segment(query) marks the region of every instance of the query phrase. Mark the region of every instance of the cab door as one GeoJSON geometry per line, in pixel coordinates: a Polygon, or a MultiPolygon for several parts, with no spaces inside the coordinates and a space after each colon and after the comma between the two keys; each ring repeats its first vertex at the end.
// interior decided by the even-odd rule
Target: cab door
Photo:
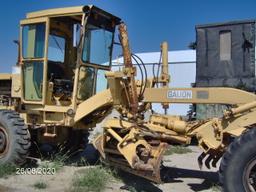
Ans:
{"type": "Polygon", "coordinates": [[[38,19],[28,19],[21,21],[21,32],[20,30],[21,38],[21,56],[22,74],[21,72],[23,90],[22,93],[22,100],[24,103],[43,104],[45,103],[46,83],[47,60],[47,47],[48,37],[49,23],[48,18],[40,18],[38,19]]]}

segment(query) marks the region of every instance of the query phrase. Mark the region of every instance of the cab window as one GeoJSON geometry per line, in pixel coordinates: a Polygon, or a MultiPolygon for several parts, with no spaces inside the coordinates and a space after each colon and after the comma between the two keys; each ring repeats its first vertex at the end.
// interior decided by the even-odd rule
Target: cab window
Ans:
{"type": "Polygon", "coordinates": [[[42,92],[43,74],[43,63],[41,62],[26,62],[24,65],[23,71],[24,81],[24,96],[25,100],[31,100],[40,101],[42,98],[42,92]]]}
{"type": "Polygon", "coordinates": [[[45,26],[44,22],[39,24],[27,25],[23,26],[22,33],[22,52],[23,58],[42,58],[44,57],[44,53],[45,35],[45,26]]]}
{"type": "Polygon", "coordinates": [[[99,64],[98,65],[108,66],[110,65],[111,55],[112,46],[113,32],[111,32],[103,28],[98,27],[90,24],[89,26],[88,24],[85,34],[82,58],[85,63],[99,64]]]}
{"type": "Polygon", "coordinates": [[[100,70],[100,68],[97,72],[96,88],[96,93],[98,93],[102,91],[107,89],[107,77],[106,79],[105,74],[106,70],[100,70]]]}
{"type": "Polygon", "coordinates": [[[64,63],[65,55],[65,38],[63,37],[51,34],[49,35],[49,39],[48,56],[48,60],[54,61],[56,62],[60,62],[64,63]]]}
{"type": "Polygon", "coordinates": [[[95,73],[95,69],[91,67],[87,67],[84,66],[80,67],[79,75],[78,92],[77,98],[80,100],[85,100],[92,96],[94,93],[94,87],[95,73]]]}

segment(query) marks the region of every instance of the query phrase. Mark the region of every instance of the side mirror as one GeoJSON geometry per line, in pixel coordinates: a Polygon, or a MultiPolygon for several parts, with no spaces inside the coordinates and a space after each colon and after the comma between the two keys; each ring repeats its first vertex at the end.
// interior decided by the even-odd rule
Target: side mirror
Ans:
{"type": "Polygon", "coordinates": [[[18,66],[20,63],[20,41],[18,40],[13,40],[13,41],[17,46],[18,53],[17,57],[17,61],[16,65],[18,66]]]}
{"type": "Polygon", "coordinates": [[[73,27],[73,47],[77,47],[79,43],[80,39],[81,25],[79,24],[74,24],[73,27]]]}

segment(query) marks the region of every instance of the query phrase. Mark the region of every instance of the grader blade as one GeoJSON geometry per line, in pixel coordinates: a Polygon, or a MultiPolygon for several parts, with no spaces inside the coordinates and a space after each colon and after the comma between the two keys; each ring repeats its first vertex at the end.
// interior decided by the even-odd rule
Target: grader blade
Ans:
{"type": "Polygon", "coordinates": [[[140,176],[157,183],[161,183],[160,169],[163,155],[168,145],[166,143],[160,142],[154,145],[150,145],[147,141],[143,139],[139,139],[138,141],[131,140],[127,141],[127,137],[123,140],[126,142],[120,142],[116,145],[113,145],[113,139],[106,136],[108,134],[103,134],[94,140],[94,145],[99,152],[102,158],[103,162],[108,164],[112,166],[127,172],[140,176]]]}
{"type": "Polygon", "coordinates": [[[137,170],[130,167],[128,163],[123,160],[122,162],[121,159],[119,159],[108,157],[105,161],[105,163],[109,164],[111,166],[115,167],[119,169],[137,176],[142,177],[155,183],[162,183],[160,172],[161,164],[161,160],[157,162],[159,163],[158,164],[154,171],[144,170],[137,170]]]}
{"type": "Polygon", "coordinates": [[[103,148],[103,135],[101,135],[97,137],[93,142],[94,147],[98,150],[101,156],[101,157],[105,159],[105,154],[103,148]]]}
{"type": "Polygon", "coordinates": [[[111,154],[106,155],[106,159],[105,159],[109,164],[122,170],[133,174],[144,178],[152,181],[156,183],[161,183],[161,176],[160,174],[161,166],[163,155],[167,146],[167,144],[166,143],[162,143],[158,146],[153,148],[152,151],[152,156],[145,164],[142,160],[134,166],[134,168],[133,169],[125,158],[125,156],[116,156],[109,155],[111,154]]]}

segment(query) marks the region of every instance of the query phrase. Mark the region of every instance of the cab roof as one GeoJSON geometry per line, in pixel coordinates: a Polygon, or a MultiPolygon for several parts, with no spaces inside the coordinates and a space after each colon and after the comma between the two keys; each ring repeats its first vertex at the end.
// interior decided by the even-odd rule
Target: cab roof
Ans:
{"type": "Polygon", "coordinates": [[[43,17],[52,17],[65,16],[78,15],[82,15],[87,12],[91,11],[96,12],[113,19],[116,21],[120,22],[121,20],[121,19],[93,5],[87,5],[83,6],[78,6],[72,7],[58,8],[43,10],[27,13],[26,18],[29,19],[43,17]]]}
{"type": "Polygon", "coordinates": [[[75,6],[77,7],[72,7],[58,8],[42,10],[33,12],[27,13],[26,18],[28,19],[42,17],[53,17],[57,16],[72,15],[82,15],[83,13],[83,7],[85,6],[75,6]]]}

